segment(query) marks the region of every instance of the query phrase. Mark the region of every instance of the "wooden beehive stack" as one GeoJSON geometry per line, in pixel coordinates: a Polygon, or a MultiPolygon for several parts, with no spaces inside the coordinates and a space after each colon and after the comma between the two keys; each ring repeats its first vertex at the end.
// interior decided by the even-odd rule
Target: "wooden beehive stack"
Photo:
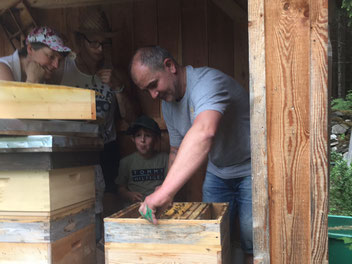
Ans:
{"type": "Polygon", "coordinates": [[[141,218],[138,211],[139,203],[135,204],[104,219],[105,239],[105,264],[128,263],[202,263],[207,264],[214,263],[229,263],[230,259],[229,242],[229,234],[228,203],[209,203],[191,202],[189,203],[174,203],[172,207],[161,215],[158,225],[153,225],[141,218]]]}
{"type": "Polygon", "coordinates": [[[1,89],[0,94],[0,118],[7,118],[0,120],[0,152],[0,263],[6,263],[27,264],[31,263],[42,264],[78,264],[95,263],[95,184],[94,164],[98,164],[98,154],[104,144],[98,137],[98,128],[96,124],[89,124],[84,121],[49,120],[52,119],[95,119],[95,98],[91,91],[67,87],[6,82],[0,82],[1,89]],[[31,117],[38,120],[18,119],[31,117]]]}

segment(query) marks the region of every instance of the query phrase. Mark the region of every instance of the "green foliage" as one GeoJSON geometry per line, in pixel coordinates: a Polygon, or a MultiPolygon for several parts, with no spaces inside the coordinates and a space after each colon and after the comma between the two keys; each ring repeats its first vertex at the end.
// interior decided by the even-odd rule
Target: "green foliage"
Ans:
{"type": "Polygon", "coordinates": [[[332,151],[331,156],[330,184],[330,195],[329,200],[330,210],[329,214],[339,215],[352,216],[352,167],[347,165],[347,162],[343,158],[341,154],[332,151]]]}
{"type": "Polygon", "coordinates": [[[344,238],[340,238],[344,241],[344,244],[350,249],[348,250],[352,250],[352,238],[350,237],[342,237],[344,238]]]}
{"type": "Polygon", "coordinates": [[[341,9],[342,8],[343,10],[344,8],[346,12],[348,17],[348,26],[351,26],[352,22],[352,0],[343,0],[342,3],[341,9]]]}
{"type": "Polygon", "coordinates": [[[332,110],[352,110],[352,90],[349,90],[347,94],[345,99],[341,98],[339,98],[332,100],[331,105],[332,110]]]}
{"type": "Polygon", "coordinates": [[[339,137],[339,139],[343,141],[344,139],[345,141],[346,135],[345,134],[341,134],[339,137]]]}

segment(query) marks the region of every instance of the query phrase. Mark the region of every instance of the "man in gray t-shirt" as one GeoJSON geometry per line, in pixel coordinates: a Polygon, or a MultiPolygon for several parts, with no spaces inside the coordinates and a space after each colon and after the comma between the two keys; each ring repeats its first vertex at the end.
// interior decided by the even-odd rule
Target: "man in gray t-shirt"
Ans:
{"type": "Polygon", "coordinates": [[[241,245],[247,256],[248,264],[252,258],[252,214],[250,138],[249,101],[248,93],[232,78],[217,70],[205,67],[201,68],[185,67],[178,65],[169,52],[159,47],[145,47],[136,51],[131,63],[131,77],[135,84],[142,90],[148,91],[154,99],[158,98],[163,100],[162,105],[163,115],[166,122],[170,138],[169,171],[165,180],[161,187],[151,195],[147,196],[140,209],[144,214],[150,207],[153,215],[153,222],[156,223],[155,215],[171,202],[177,192],[200,167],[205,160],[209,159],[205,181],[203,185],[203,202],[230,202],[230,225],[232,232],[235,213],[239,215],[241,234],[241,245]]]}

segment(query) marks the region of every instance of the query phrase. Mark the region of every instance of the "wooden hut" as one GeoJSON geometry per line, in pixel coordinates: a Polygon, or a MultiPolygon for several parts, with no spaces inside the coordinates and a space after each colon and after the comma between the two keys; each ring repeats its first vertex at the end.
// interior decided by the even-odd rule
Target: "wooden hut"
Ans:
{"type": "MultiPolygon", "coordinates": [[[[261,1],[257,0],[242,0],[86,0],[27,0],[37,24],[51,26],[66,36],[68,41],[72,41],[70,34],[77,26],[77,18],[82,6],[100,5],[106,10],[113,28],[119,32],[113,40],[113,64],[126,71],[133,50],[141,46],[158,44],[170,50],[177,60],[183,65],[206,66],[217,68],[232,76],[251,92],[251,123],[253,190],[255,263],[328,263],[327,221],[328,205],[328,52],[328,0],[261,1]]],[[[168,150],[168,139],[160,108],[160,103],[143,94],[137,93],[143,112],[157,119],[163,130],[161,149],[168,150]]],[[[204,173],[200,172],[185,187],[182,193],[183,200],[196,201],[201,200],[201,183],[204,173]]],[[[0,27],[0,57],[9,54],[14,50],[0,27]]],[[[124,154],[130,153],[133,149],[121,135],[120,140],[124,154]]],[[[17,1],[13,0],[0,1],[0,9],[4,10],[17,1]]],[[[121,130],[127,127],[122,125],[121,130]]]]}

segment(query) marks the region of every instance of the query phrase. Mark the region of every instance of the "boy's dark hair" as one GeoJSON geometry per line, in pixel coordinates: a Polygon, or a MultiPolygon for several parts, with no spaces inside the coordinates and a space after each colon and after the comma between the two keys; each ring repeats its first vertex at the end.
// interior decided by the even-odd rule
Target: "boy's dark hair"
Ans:
{"type": "Polygon", "coordinates": [[[145,115],[142,115],[135,120],[128,129],[127,132],[127,134],[131,135],[135,135],[137,131],[141,128],[147,129],[153,132],[158,136],[160,136],[161,135],[161,131],[159,125],[151,118],[145,115]]]}

